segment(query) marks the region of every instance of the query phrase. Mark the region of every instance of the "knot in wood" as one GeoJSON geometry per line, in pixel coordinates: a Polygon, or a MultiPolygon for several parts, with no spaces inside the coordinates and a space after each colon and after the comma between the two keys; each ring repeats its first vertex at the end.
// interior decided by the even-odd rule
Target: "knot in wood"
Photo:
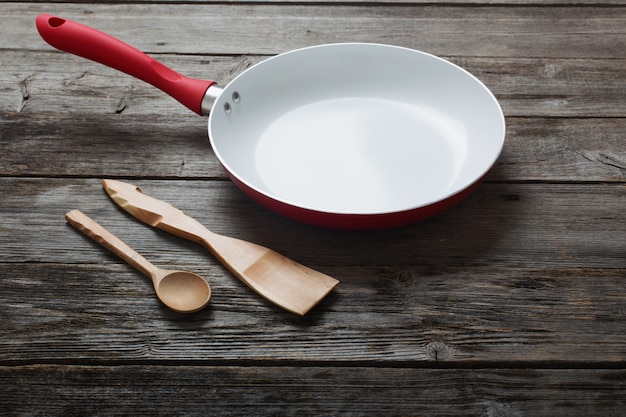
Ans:
{"type": "Polygon", "coordinates": [[[399,268],[393,272],[392,278],[396,286],[402,287],[406,287],[410,286],[414,283],[415,279],[415,274],[413,270],[409,268],[399,268]]]}
{"type": "Polygon", "coordinates": [[[453,354],[452,349],[448,345],[443,342],[439,341],[435,341],[427,344],[426,347],[426,354],[429,359],[436,361],[442,361],[447,360],[452,358],[453,354]]]}

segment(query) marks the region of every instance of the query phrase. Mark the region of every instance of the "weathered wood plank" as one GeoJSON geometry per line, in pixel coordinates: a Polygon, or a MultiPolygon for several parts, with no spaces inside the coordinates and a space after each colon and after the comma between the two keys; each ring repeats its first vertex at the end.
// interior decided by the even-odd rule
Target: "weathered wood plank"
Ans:
{"type": "Polygon", "coordinates": [[[504,149],[490,176],[489,181],[569,181],[573,182],[608,181],[623,182],[626,178],[626,149],[623,145],[626,128],[626,119],[568,119],[534,118],[507,118],[507,135],[504,149]]]}
{"type": "MultiPolygon", "coordinates": [[[[605,6],[609,5],[620,6],[624,5],[623,0],[440,0],[436,1],[428,0],[300,0],[296,1],[292,0],[228,0],[232,4],[243,3],[274,4],[305,4],[324,5],[331,6],[335,4],[352,4],[377,6],[380,5],[387,7],[401,5],[416,5],[420,4],[435,5],[439,7],[460,5],[465,6],[471,5],[496,6],[533,5],[542,6],[565,5],[570,6],[574,5],[581,6],[589,5],[592,6],[596,5],[605,6]]],[[[112,4],[140,3],[153,4],[158,4],[163,3],[172,4],[179,3],[184,4],[193,3],[206,4],[223,3],[222,1],[208,0],[100,0],[99,3],[112,4]]],[[[19,3],[49,3],[49,1],[43,0],[25,0],[19,3]]],[[[84,3],[84,0],[67,0],[63,3],[84,3]]]]}
{"type": "Polygon", "coordinates": [[[147,279],[89,243],[83,242],[75,251],[89,250],[92,260],[79,264],[1,263],[0,356],[2,364],[65,362],[112,361],[131,363],[146,363],[156,361],[297,361],[332,362],[353,366],[365,363],[404,367],[423,366],[517,366],[522,363],[529,367],[604,366],[623,363],[626,353],[625,295],[621,289],[626,269],[605,269],[525,267],[374,266],[370,267],[326,266],[322,270],[341,279],[341,284],[305,317],[290,314],[262,300],[210,261],[193,263],[189,255],[178,263],[207,278],[213,289],[212,301],[204,311],[190,315],[175,314],[159,304],[147,279]]]}
{"type": "Polygon", "coordinates": [[[168,416],[177,415],[200,416],[210,415],[231,416],[318,416],[322,415],[363,416],[554,416],[617,416],[622,414],[626,392],[626,376],[623,370],[522,370],[500,369],[483,370],[461,369],[450,370],[422,369],[296,367],[126,366],[44,366],[11,367],[0,369],[0,378],[3,388],[0,392],[0,401],[7,415],[38,415],[42,409],[47,416],[68,417],[90,415],[108,416],[131,415],[168,416]]]}
{"type": "MultiPolygon", "coordinates": [[[[0,148],[3,154],[2,174],[105,176],[114,171],[117,175],[171,177],[224,177],[206,140],[206,120],[193,114],[168,97],[149,86],[107,69],[67,55],[45,53],[36,62],[44,63],[30,68],[27,54],[7,52],[0,57],[5,75],[0,82],[0,102],[3,107],[0,148]],[[63,152],[69,146],[74,152],[63,152]]],[[[507,144],[490,180],[603,181],[621,181],[625,178],[626,155],[620,152],[625,118],[616,118],[591,120],[586,117],[626,115],[623,86],[626,81],[622,65],[626,65],[626,60],[560,60],[549,63],[545,61],[509,60],[507,66],[488,59],[462,59],[459,63],[484,79],[501,99],[507,118],[508,127],[507,144]],[[513,118],[517,115],[579,116],[585,119],[513,118]]],[[[229,81],[240,69],[262,58],[239,58],[215,57],[204,63],[196,57],[178,58],[167,56],[169,63],[185,67],[197,77],[206,65],[229,81]]]]}
{"type": "MultiPolygon", "coordinates": [[[[541,267],[626,268],[626,193],[624,184],[484,184],[469,198],[456,207],[429,220],[399,229],[362,233],[341,232],[310,227],[287,220],[260,207],[227,181],[159,181],[131,180],[148,194],[174,204],[216,232],[262,244],[304,263],[323,265],[391,265],[456,266],[479,265],[541,267]]],[[[120,211],[103,191],[98,179],[22,179],[2,178],[0,182],[2,190],[8,190],[0,201],[0,226],[4,231],[0,243],[0,259],[13,262],[57,262],[61,260],[77,262],[93,262],[93,248],[65,224],[63,216],[69,209],[78,208],[129,239],[129,243],[160,259],[183,259],[190,246],[180,246],[181,239],[151,230],[120,211]]],[[[199,246],[190,256],[196,256],[196,263],[203,263],[209,255],[199,246]]]]}
{"type": "MultiPolygon", "coordinates": [[[[9,114],[22,112],[39,113],[66,113],[88,112],[98,114],[128,114],[147,115],[154,114],[169,115],[178,114],[187,116],[194,114],[173,99],[154,87],[104,66],[66,53],[27,51],[7,51],[0,54],[1,73],[0,84],[1,110],[9,114]]],[[[266,58],[261,56],[235,56],[154,55],[166,64],[189,76],[198,78],[215,79],[225,85],[246,68],[266,58]]]]}
{"type": "Polygon", "coordinates": [[[121,38],[142,50],[153,53],[228,54],[274,54],[314,44],[338,42],[374,42],[395,44],[447,56],[608,58],[623,57],[625,48],[626,9],[622,7],[504,7],[435,7],[431,5],[406,5],[402,7],[375,7],[354,5],[218,4],[118,4],[43,4],[5,3],[2,8],[6,24],[3,39],[4,47],[10,49],[45,50],[50,49],[39,37],[33,27],[34,16],[44,11],[80,21],[121,38]]]}
{"type": "MultiPolygon", "coordinates": [[[[69,54],[49,52],[6,51],[0,54],[0,109],[8,115],[19,112],[34,113],[74,113],[160,115],[189,114],[188,110],[155,88],[118,72],[69,54]]],[[[487,85],[500,101],[506,116],[543,117],[626,117],[626,70],[626,59],[475,58],[449,57],[451,61],[470,71],[487,85]]],[[[246,68],[263,60],[263,56],[219,56],[155,55],[163,62],[192,77],[214,79],[225,85],[246,68]]]]}
{"type": "MultiPolygon", "coordinates": [[[[227,178],[211,148],[207,137],[206,120],[192,114],[174,115],[97,115],[68,112],[39,114],[33,113],[5,114],[0,132],[0,151],[3,155],[0,174],[6,176],[64,176],[97,177],[118,176],[164,178],[227,178]]],[[[507,120],[507,136],[504,149],[496,165],[490,174],[488,181],[542,181],[547,182],[582,181],[623,182],[626,177],[626,151],[623,134],[626,129],[626,118],[594,119],[514,118],[510,116],[507,120]]]]}

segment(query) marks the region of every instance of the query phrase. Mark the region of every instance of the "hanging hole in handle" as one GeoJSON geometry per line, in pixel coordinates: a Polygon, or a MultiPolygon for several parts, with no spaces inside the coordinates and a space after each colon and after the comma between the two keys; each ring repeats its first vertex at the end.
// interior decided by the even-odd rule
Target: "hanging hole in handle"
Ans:
{"type": "Polygon", "coordinates": [[[240,94],[236,91],[232,93],[232,99],[234,103],[239,103],[241,99],[241,98],[240,94]]]}
{"type": "Polygon", "coordinates": [[[226,102],[225,104],[224,102],[224,110],[226,113],[230,113],[231,111],[231,107],[230,103],[226,102]]]}
{"type": "Polygon", "coordinates": [[[56,17],[50,17],[48,21],[49,25],[53,28],[55,28],[59,27],[65,23],[65,19],[60,18],[56,17]]]}

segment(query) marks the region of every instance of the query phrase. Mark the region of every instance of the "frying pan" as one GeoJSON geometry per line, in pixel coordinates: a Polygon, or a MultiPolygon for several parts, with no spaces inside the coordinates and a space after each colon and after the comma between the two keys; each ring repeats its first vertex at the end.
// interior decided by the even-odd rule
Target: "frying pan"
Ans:
{"type": "Polygon", "coordinates": [[[185,77],[125,43],[94,29],[59,17],[40,15],[35,22],[43,39],[56,48],[109,66],[152,84],[200,115],[208,115],[208,134],[214,152],[231,179],[245,192],[264,206],[292,219],[318,226],[343,229],[376,229],[400,226],[427,218],[448,208],[467,196],[485,177],[497,159],[504,144],[505,124],[503,113],[493,94],[475,77],[463,69],[441,58],[419,51],[390,45],[355,43],[321,45],[295,50],[272,57],[244,71],[223,88],[212,81],[185,77]]]}

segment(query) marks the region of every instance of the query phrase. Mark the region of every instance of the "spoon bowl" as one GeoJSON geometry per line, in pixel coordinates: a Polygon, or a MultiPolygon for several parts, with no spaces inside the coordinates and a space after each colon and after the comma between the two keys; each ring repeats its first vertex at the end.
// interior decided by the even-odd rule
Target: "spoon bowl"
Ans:
{"type": "Polygon", "coordinates": [[[205,307],[209,301],[211,294],[211,290],[207,282],[200,276],[190,272],[174,270],[170,271],[164,270],[160,270],[164,275],[154,280],[154,286],[157,297],[166,305],[171,309],[175,311],[187,313],[198,311],[205,307]]]}
{"type": "Polygon", "coordinates": [[[192,313],[200,310],[208,304],[211,296],[211,288],[205,279],[191,272],[175,270],[167,270],[156,267],[133,249],[99,224],[78,210],[72,210],[65,215],[66,220],[73,226],[97,242],[152,279],[156,294],[160,301],[169,308],[179,313],[192,313]]]}

